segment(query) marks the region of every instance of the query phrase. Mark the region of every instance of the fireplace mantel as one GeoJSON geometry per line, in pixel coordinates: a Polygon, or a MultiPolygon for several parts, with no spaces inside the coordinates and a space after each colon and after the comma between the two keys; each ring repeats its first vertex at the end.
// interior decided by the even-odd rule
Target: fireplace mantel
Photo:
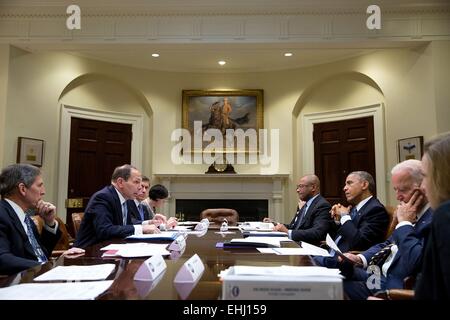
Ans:
{"type": "Polygon", "coordinates": [[[283,220],[284,199],[286,184],[289,174],[275,174],[271,175],[251,174],[155,174],[154,177],[158,182],[166,186],[170,192],[169,198],[164,207],[163,212],[171,216],[175,216],[175,207],[176,199],[267,199],[269,204],[269,216],[279,221],[283,220]]]}

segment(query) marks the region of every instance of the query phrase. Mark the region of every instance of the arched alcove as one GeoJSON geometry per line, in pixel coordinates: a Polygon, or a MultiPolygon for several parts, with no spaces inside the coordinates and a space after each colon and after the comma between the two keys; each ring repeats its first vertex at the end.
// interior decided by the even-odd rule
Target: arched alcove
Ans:
{"type": "Polygon", "coordinates": [[[62,91],[59,97],[61,108],[61,124],[59,150],[58,207],[63,207],[67,194],[70,141],[70,129],[72,117],[111,122],[126,123],[131,124],[133,137],[131,145],[131,163],[139,168],[145,175],[150,175],[152,166],[152,153],[153,111],[147,99],[141,91],[118,79],[103,74],[84,74],[72,80],[62,91]]]}
{"type": "MultiPolygon", "coordinates": [[[[384,142],[385,130],[384,110],[385,100],[381,87],[371,78],[364,74],[357,72],[348,72],[332,75],[322,79],[308,86],[299,97],[292,112],[293,160],[293,168],[294,180],[305,174],[314,173],[314,145],[312,139],[313,123],[335,121],[370,116],[374,116],[374,125],[375,143],[377,147],[376,158],[376,172],[378,184],[377,189],[378,196],[382,201],[386,199],[385,141],[384,142]]],[[[296,208],[290,208],[292,212],[296,208]]]]}

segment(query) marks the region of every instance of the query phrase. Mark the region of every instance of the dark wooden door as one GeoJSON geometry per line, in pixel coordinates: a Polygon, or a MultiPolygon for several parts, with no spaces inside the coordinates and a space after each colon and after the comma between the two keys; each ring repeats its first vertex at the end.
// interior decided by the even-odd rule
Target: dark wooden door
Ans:
{"type": "Polygon", "coordinates": [[[346,203],[344,194],[342,190],[344,185],[346,176],[351,172],[361,170],[369,172],[375,178],[375,163],[374,144],[373,117],[361,118],[332,122],[314,124],[314,152],[315,170],[321,182],[321,193],[330,203],[334,204],[339,202],[343,204],[346,203]]]}
{"type": "Polygon", "coordinates": [[[69,171],[67,211],[66,221],[72,230],[72,221],[71,216],[72,212],[83,212],[90,197],[97,191],[110,183],[112,173],[115,167],[126,163],[130,163],[131,157],[131,149],[132,129],[130,124],[115,123],[109,122],[75,118],[71,118],[71,126],[69,171]]]}

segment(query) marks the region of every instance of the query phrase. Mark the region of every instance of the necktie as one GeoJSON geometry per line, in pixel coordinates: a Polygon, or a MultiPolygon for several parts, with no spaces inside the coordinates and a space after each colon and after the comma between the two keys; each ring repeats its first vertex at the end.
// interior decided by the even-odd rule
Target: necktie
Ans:
{"type": "Polygon", "coordinates": [[[369,265],[377,265],[381,267],[384,263],[391,253],[391,249],[394,244],[392,243],[383,248],[374,255],[371,259],[369,263],[369,265]]]}
{"type": "Polygon", "coordinates": [[[141,202],[138,206],[138,210],[142,221],[144,221],[144,210],[143,205],[141,202]]]}
{"type": "Polygon", "coordinates": [[[308,205],[304,204],[299,213],[296,221],[294,225],[294,229],[300,228],[299,227],[303,220],[307,210],[307,206],[308,205]]]}
{"type": "Polygon", "coordinates": [[[355,208],[357,207],[352,207],[352,209],[350,211],[350,216],[353,221],[356,217],[358,213],[357,209],[355,208]]]}
{"type": "Polygon", "coordinates": [[[33,221],[32,220],[29,215],[25,214],[25,220],[24,220],[27,227],[27,233],[30,243],[32,246],[35,254],[38,259],[39,262],[47,262],[48,260],[37,240],[35,237],[32,226],[33,221]]]}
{"type": "Polygon", "coordinates": [[[127,225],[127,204],[125,201],[122,205],[122,212],[123,224],[124,226],[127,225]]]}

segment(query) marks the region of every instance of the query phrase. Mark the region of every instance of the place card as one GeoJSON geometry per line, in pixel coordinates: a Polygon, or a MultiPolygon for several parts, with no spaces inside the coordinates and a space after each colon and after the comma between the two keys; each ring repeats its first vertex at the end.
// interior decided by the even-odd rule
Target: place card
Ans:
{"type": "Polygon", "coordinates": [[[180,269],[177,274],[174,280],[175,283],[190,283],[198,281],[204,272],[205,268],[200,258],[197,254],[195,254],[185,262],[180,269]]]}
{"type": "Polygon", "coordinates": [[[162,272],[166,270],[167,266],[162,256],[163,255],[154,255],[148,259],[143,262],[134,276],[134,280],[139,280],[144,281],[153,280],[157,278],[162,272]]]}

